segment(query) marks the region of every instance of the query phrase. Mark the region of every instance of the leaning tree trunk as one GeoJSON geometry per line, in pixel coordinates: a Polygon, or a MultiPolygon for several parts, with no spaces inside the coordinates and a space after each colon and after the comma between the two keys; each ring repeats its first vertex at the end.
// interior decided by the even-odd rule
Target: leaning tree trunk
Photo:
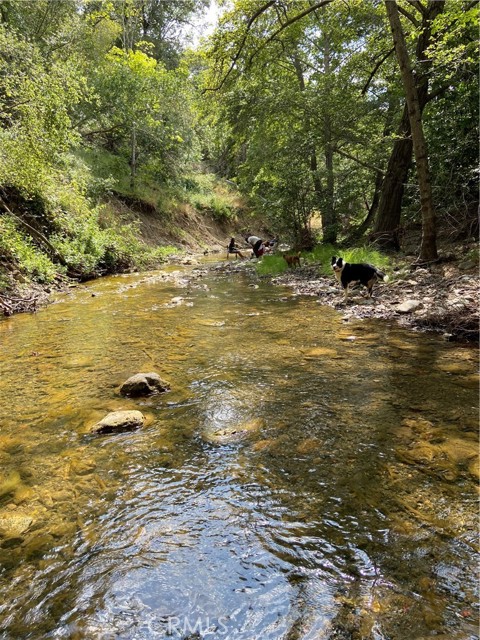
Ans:
{"type": "Polygon", "coordinates": [[[428,261],[437,259],[435,210],[434,212],[427,146],[422,123],[422,112],[419,101],[418,94],[403,33],[396,1],[384,0],[392,32],[396,54],[399,63],[407,104],[417,171],[417,175],[420,193],[422,218],[422,239],[419,260],[428,261]]]}
{"type": "Polygon", "coordinates": [[[137,168],[137,154],[136,127],[134,122],[132,127],[131,140],[131,147],[130,170],[130,187],[133,191],[135,189],[135,185],[137,168]]]}
{"type": "Polygon", "coordinates": [[[400,246],[399,237],[399,232],[401,216],[401,209],[404,191],[412,158],[412,149],[413,149],[407,105],[405,105],[400,123],[397,132],[397,137],[390,156],[382,185],[378,209],[373,230],[369,237],[370,241],[375,243],[384,248],[399,250],[400,246]]]}
{"type": "MultiPolygon", "coordinates": [[[[407,104],[405,104],[401,120],[397,132],[397,139],[394,144],[385,175],[379,206],[370,240],[386,248],[399,248],[399,233],[401,222],[401,209],[404,190],[412,160],[413,145],[407,104]]],[[[430,0],[424,8],[422,14],[422,27],[416,43],[416,59],[420,62],[421,72],[415,77],[421,113],[430,99],[428,92],[428,76],[431,65],[431,61],[426,53],[432,37],[431,25],[436,16],[444,10],[445,0],[430,0]]]]}
{"type": "MultiPolygon", "coordinates": [[[[326,186],[324,196],[324,209],[322,217],[323,237],[324,243],[328,243],[335,244],[337,240],[337,218],[334,199],[335,184],[334,175],[334,153],[331,116],[328,107],[324,117],[324,121],[323,125],[324,131],[326,182],[326,186]]],[[[325,33],[325,39],[323,52],[324,72],[328,82],[331,69],[330,47],[328,38],[325,33]]]]}

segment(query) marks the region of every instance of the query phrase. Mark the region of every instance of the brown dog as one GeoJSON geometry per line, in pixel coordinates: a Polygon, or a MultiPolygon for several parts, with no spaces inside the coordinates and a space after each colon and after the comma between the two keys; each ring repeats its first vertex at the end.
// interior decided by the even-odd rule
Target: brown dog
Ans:
{"type": "Polygon", "coordinates": [[[284,255],[283,257],[287,263],[288,267],[299,267],[301,266],[300,261],[300,254],[295,254],[293,255],[284,255]]]}

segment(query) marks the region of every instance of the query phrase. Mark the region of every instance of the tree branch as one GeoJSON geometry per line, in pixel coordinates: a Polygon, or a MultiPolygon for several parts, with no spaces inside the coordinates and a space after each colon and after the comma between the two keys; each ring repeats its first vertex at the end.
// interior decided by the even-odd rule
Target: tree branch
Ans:
{"type": "Polygon", "coordinates": [[[263,5],[251,16],[247,23],[245,33],[238,48],[236,53],[233,58],[228,71],[217,86],[213,88],[205,88],[202,93],[209,91],[216,91],[221,89],[235,67],[235,65],[241,54],[245,45],[250,29],[257,18],[270,8],[271,6],[275,4],[276,0],[271,0],[263,5]]]}
{"type": "Polygon", "coordinates": [[[426,7],[419,1],[421,0],[407,0],[408,3],[419,11],[422,16],[426,16],[426,7]]]}
{"type": "Polygon", "coordinates": [[[372,80],[376,73],[380,67],[395,50],[393,46],[380,60],[375,66],[370,75],[361,92],[361,95],[365,95],[372,80]]]}
{"type": "Polygon", "coordinates": [[[335,146],[334,151],[340,155],[351,160],[364,167],[375,171],[383,176],[385,171],[375,166],[365,162],[348,153],[341,150],[335,146]]]}
{"type": "Polygon", "coordinates": [[[307,15],[328,4],[334,1],[332,0],[322,0],[316,3],[307,9],[294,16],[282,24],[280,28],[278,29],[270,36],[253,52],[248,61],[248,65],[250,65],[257,54],[266,46],[273,40],[284,30],[288,27],[307,15]]]}
{"type": "Polygon", "coordinates": [[[43,234],[36,229],[30,225],[20,217],[13,213],[1,197],[0,198],[0,204],[8,214],[17,220],[28,232],[32,236],[38,240],[46,246],[51,253],[58,261],[58,262],[64,266],[68,266],[64,258],[43,234]]]}
{"type": "Polygon", "coordinates": [[[100,129],[87,132],[83,133],[81,133],[82,138],[86,138],[101,134],[109,133],[116,130],[121,128],[121,127],[125,126],[125,123],[120,124],[114,125],[105,129],[100,129]]]}
{"type": "MultiPolygon", "coordinates": [[[[397,4],[398,11],[408,19],[414,26],[418,28],[420,26],[420,22],[415,18],[415,16],[401,6],[397,4]]],[[[396,0],[391,0],[394,1],[396,4],[396,0]]]]}

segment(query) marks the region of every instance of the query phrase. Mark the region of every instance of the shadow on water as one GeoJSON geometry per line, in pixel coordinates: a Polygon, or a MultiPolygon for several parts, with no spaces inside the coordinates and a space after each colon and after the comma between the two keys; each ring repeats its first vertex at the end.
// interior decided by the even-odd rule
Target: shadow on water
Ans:
{"type": "Polygon", "coordinates": [[[226,272],[192,280],[187,272],[109,278],[80,289],[39,314],[1,321],[0,434],[0,638],[108,638],[351,639],[474,638],[476,634],[476,484],[478,479],[476,354],[471,350],[378,322],[344,323],[336,311],[265,285],[254,288],[244,276],[226,272]],[[138,432],[99,438],[86,436],[89,427],[111,410],[138,408],[148,417],[146,427],[138,432]],[[172,383],[171,393],[139,400],[120,398],[118,386],[134,372],[154,370],[172,383]]]}

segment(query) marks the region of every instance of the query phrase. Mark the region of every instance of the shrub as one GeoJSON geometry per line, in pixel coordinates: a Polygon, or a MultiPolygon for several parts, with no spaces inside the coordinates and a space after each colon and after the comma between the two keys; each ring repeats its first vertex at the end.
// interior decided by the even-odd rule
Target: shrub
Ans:
{"type": "Polygon", "coordinates": [[[19,270],[33,280],[39,283],[49,283],[53,281],[58,271],[58,267],[55,266],[50,259],[35,246],[30,238],[25,236],[18,230],[14,221],[5,214],[0,219],[0,256],[5,256],[7,260],[15,262],[18,266],[19,270]]]}

